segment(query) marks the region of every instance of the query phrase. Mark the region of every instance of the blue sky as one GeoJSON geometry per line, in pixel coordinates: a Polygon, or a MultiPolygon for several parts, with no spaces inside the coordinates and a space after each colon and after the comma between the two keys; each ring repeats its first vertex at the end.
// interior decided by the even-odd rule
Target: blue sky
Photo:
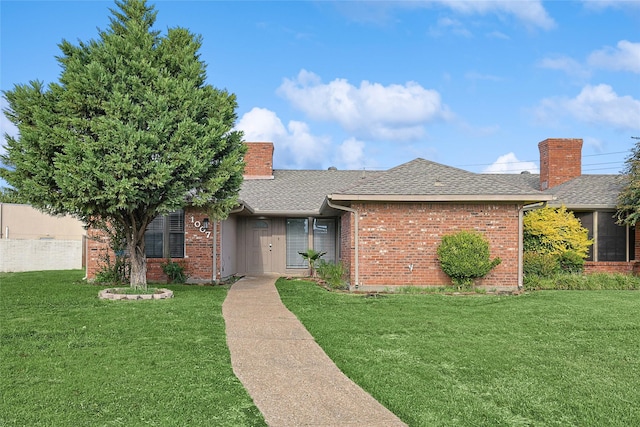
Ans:
{"type": "MultiPolygon", "coordinates": [[[[281,169],[323,169],[333,165],[341,169],[387,169],[419,157],[476,172],[538,172],[538,142],[551,137],[583,138],[583,173],[618,173],[635,142],[632,136],[640,136],[640,1],[417,1],[408,2],[313,1],[155,1],[157,13],[156,30],[181,26],[203,36],[201,59],[207,63],[208,84],[236,93],[239,105],[237,127],[243,130],[247,141],[273,141],[275,145],[274,165],[281,169]]],[[[97,39],[97,28],[106,29],[112,2],[92,1],[0,1],[1,31],[1,90],[32,80],[57,81],[60,69],[55,59],[58,42],[97,39]]],[[[13,134],[17,131],[2,117],[2,131],[13,134]]]]}

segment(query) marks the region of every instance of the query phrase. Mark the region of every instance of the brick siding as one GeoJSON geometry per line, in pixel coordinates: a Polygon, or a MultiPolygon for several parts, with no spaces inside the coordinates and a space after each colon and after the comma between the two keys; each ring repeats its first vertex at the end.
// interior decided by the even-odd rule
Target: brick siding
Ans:
{"type": "Polygon", "coordinates": [[[354,221],[354,215],[346,211],[341,217],[340,232],[339,236],[340,240],[339,244],[340,246],[340,261],[347,267],[351,277],[350,282],[355,285],[354,273],[355,271],[355,262],[354,227],[353,223],[354,221]]]}
{"type": "MultiPolygon", "coordinates": [[[[202,223],[207,214],[191,208],[185,208],[185,258],[173,258],[172,261],[182,264],[191,282],[211,282],[213,278],[213,221],[206,232],[195,227],[196,222],[202,223]]],[[[107,254],[114,260],[114,254],[110,251],[108,238],[99,230],[89,229],[87,243],[88,248],[87,263],[87,278],[91,280],[95,279],[97,273],[103,268],[107,254]]],[[[147,281],[152,282],[166,282],[168,277],[163,273],[161,265],[166,262],[166,258],[147,258],[147,281]]],[[[220,268],[220,233],[216,233],[217,242],[216,264],[218,273],[220,268]]],[[[221,279],[217,273],[216,280],[221,279]]]]}
{"type": "Polygon", "coordinates": [[[539,143],[540,161],[540,189],[545,190],[554,187],[577,177],[581,176],[581,152],[583,143],[583,139],[570,139],[556,138],[554,139],[547,139],[539,143]]]}
{"type": "Polygon", "coordinates": [[[601,262],[585,261],[584,272],[585,274],[602,273],[610,273],[633,274],[637,268],[635,261],[627,262],[621,262],[599,261],[601,262]]]}
{"type": "Polygon", "coordinates": [[[257,177],[266,178],[271,178],[273,175],[273,157],[274,147],[272,142],[252,142],[247,144],[247,151],[244,158],[246,164],[244,174],[245,178],[257,177]]]}
{"type": "MultiPolygon", "coordinates": [[[[518,284],[519,222],[519,206],[511,203],[495,204],[402,203],[358,203],[351,206],[359,212],[359,236],[360,244],[359,265],[360,285],[366,286],[450,285],[450,279],[441,269],[436,252],[443,235],[465,230],[475,230],[480,232],[489,240],[491,257],[499,256],[503,262],[477,284],[490,288],[505,288],[516,289],[518,284]]],[[[353,261],[350,280],[354,280],[353,261]]],[[[343,220],[343,236],[346,230],[343,220]]]]}

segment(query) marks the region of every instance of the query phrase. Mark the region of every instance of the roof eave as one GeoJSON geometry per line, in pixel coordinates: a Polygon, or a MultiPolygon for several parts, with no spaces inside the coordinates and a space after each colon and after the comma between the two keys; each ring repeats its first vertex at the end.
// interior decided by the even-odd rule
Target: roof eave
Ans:
{"type": "Polygon", "coordinates": [[[563,203],[556,200],[552,203],[547,204],[552,207],[558,207],[563,206],[570,210],[616,210],[618,206],[610,204],[595,204],[563,203]]]}
{"type": "Polygon", "coordinates": [[[251,212],[252,215],[263,216],[286,216],[305,217],[316,216],[320,215],[320,210],[302,210],[298,211],[294,210],[262,210],[256,209],[251,212]]]}
{"type": "Polygon", "coordinates": [[[541,202],[554,200],[554,196],[545,194],[522,194],[518,195],[514,194],[500,195],[493,194],[485,195],[409,195],[374,195],[352,194],[332,194],[327,197],[333,201],[357,201],[380,202],[528,202],[541,202]]]}

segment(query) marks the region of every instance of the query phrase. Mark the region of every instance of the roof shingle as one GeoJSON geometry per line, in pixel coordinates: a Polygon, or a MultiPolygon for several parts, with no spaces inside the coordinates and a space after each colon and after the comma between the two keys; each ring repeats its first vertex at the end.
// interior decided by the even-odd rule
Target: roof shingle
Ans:
{"type": "Polygon", "coordinates": [[[274,179],[244,180],[240,194],[240,200],[257,214],[292,214],[307,215],[318,214],[327,196],[340,200],[365,200],[369,197],[373,200],[403,200],[427,199],[442,200],[501,200],[541,201],[553,196],[554,200],[549,201],[549,205],[564,205],[572,209],[600,207],[615,208],[618,194],[623,184],[619,175],[584,175],[545,191],[539,191],[539,174],[478,174],[419,158],[386,171],[322,170],[273,170],[274,179]]]}

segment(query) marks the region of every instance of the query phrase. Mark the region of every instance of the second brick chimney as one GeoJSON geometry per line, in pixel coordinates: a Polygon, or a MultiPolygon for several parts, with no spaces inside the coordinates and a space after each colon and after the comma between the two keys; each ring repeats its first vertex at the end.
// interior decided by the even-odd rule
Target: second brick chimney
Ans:
{"type": "Polygon", "coordinates": [[[554,187],[577,177],[581,176],[581,152],[583,143],[583,139],[554,138],[543,140],[538,144],[540,155],[540,189],[545,190],[554,187]]]}
{"type": "Polygon", "coordinates": [[[244,179],[273,179],[273,159],[274,145],[270,142],[244,142],[247,146],[247,151],[244,157],[245,164],[244,179]]]}

